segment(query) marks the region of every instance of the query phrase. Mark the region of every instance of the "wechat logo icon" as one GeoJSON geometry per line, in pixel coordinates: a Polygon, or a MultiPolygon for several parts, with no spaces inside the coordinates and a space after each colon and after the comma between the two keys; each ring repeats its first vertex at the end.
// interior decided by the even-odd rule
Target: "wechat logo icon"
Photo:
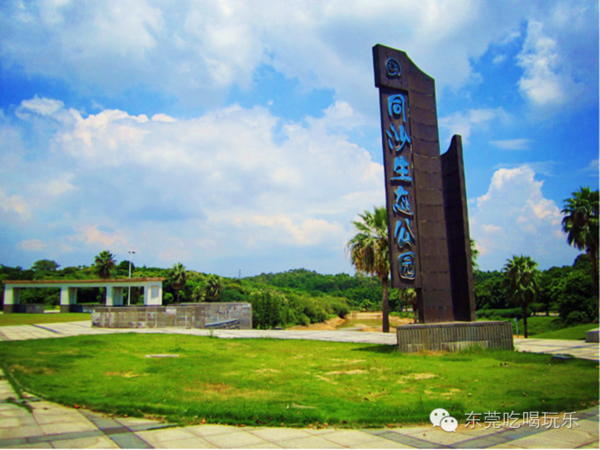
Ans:
{"type": "Polygon", "coordinates": [[[432,423],[434,428],[439,425],[444,431],[449,432],[455,432],[458,426],[458,422],[455,418],[450,416],[448,412],[445,409],[439,408],[432,411],[430,415],[430,420],[432,423]]]}

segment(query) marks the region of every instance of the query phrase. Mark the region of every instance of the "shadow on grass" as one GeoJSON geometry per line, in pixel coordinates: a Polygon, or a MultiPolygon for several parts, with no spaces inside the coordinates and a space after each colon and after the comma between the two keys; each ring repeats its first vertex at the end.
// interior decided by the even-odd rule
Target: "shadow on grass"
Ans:
{"type": "Polygon", "coordinates": [[[374,345],[376,346],[372,346],[364,347],[356,349],[352,349],[351,351],[356,351],[376,353],[383,354],[388,354],[399,353],[398,349],[394,346],[390,345],[374,345]]]}

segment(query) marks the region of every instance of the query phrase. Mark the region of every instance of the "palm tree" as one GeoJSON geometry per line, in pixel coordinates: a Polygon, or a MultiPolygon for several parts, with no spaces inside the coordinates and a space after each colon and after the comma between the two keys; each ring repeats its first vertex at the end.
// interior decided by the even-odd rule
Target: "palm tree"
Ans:
{"type": "Polygon", "coordinates": [[[504,282],[509,299],[516,305],[521,307],[524,329],[524,337],[528,338],[527,327],[527,308],[535,299],[537,295],[537,263],[528,256],[520,255],[508,260],[503,269],[505,276],[504,282]]]}
{"type": "Polygon", "coordinates": [[[176,263],[173,267],[169,274],[169,280],[172,287],[175,292],[176,296],[176,303],[179,303],[180,290],[183,289],[187,281],[187,275],[184,266],[180,263],[176,263]]]}
{"type": "Polygon", "coordinates": [[[595,290],[597,300],[599,291],[598,268],[599,230],[599,190],[593,191],[588,187],[582,187],[580,190],[572,193],[573,197],[564,200],[564,207],[562,211],[564,216],[562,222],[563,231],[567,234],[567,240],[569,244],[580,250],[585,250],[590,257],[592,262],[592,274],[594,281],[595,290]]]}
{"type": "Polygon", "coordinates": [[[476,261],[480,254],[480,252],[478,248],[477,247],[475,240],[471,239],[470,240],[470,248],[471,252],[472,266],[473,270],[475,270],[479,267],[477,262],[476,261]]]}
{"type": "Polygon", "coordinates": [[[212,274],[208,276],[205,293],[205,297],[207,301],[213,302],[217,300],[222,288],[221,277],[212,274]]]}
{"type": "Polygon", "coordinates": [[[104,250],[95,257],[94,268],[98,274],[100,278],[110,278],[111,274],[111,270],[116,266],[116,262],[113,255],[107,250],[104,250]]]}
{"type": "Polygon", "coordinates": [[[359,215],[360,220],[354,221],[353,224],[358,233],[347,243],[352,263],[358,272],[379,278],[382,284],[383,292],[382,304],[383,332],[389,332],[389,301],[388,282],[390,270],[390,265],[387,211],[385,207],[375,207],[373,212],[366,211],[359,215]]]}

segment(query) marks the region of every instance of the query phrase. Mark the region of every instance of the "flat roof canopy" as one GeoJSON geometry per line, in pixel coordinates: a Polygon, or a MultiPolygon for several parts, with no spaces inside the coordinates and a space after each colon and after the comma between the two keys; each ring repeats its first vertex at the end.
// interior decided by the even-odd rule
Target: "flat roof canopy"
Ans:
{"type": "Polygon", "coordinates": [[[71,312],[77,303],[77,290],[83,288],[106,288],[106,306],[119,306],[123,304],[123,292],[125,288],[138,287],[144,287],[144,305],[162,305],[162,283],[167,278],[161,277],[147,278],[92,279],[74,280],[65,279],[55,280],[4,280],[4,303],[3,308],[5,313],[14,313],[15,305],[19,305],[20,290],[30,288],[56,288],[61,290],[60,298],[61,312],[71,312]]]}
{"type": "Polygon", "coordinates": [[[59,288],[63,286],[74,287],[105,287],[109,286],[116,287],[139,286],[143,286],[151,282],[162,282],[167,278],[161,277],[156,277],[154,278],[137,278],[115,279],[95,279],[73,280],[66,279],[58,280],[6,280],[2,281],[7,287],[20,288],[47,287],[54,287],[59,288]]]}

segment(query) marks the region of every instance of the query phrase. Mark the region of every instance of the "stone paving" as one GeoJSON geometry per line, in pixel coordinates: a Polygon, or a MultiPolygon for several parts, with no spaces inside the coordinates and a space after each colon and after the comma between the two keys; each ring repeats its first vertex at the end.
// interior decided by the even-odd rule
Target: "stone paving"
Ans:
{"type": "MultiPolygon", "coordinates": [[[[530,426],[521,421],[508,425],[492,426],[462,425],[453,433],[431,425],[378,429],[307,429],[205,425],[178,427],[146,419],[111,417],[81,409],[70,408],[31,397],[19,399],[6,377],[0,376],[0,448],[595,448],[599,448],[599,408],[595,407],[575,414],[571,428],[559,427],[530,426]]],[[[0,328],[0,340],[19,340],[130,332],[143,333],[173,333],[205,336],[212,334],[207,330],[158,329],[102,329],[92,328],[89,321],[5,327],[0,328]]],[[[212,335],[222,338],[255,338],[306,339],[396,345],[396,337],[392,334],[343,331],[275,331],[243,330],[214,330],[212,335]]],[[[515,344],[518,350],[562,355],[566,354],[598,361],[598,344],[589,344],[578,341],[567,341],[532,339],[516,339],[515,344]]]]}

